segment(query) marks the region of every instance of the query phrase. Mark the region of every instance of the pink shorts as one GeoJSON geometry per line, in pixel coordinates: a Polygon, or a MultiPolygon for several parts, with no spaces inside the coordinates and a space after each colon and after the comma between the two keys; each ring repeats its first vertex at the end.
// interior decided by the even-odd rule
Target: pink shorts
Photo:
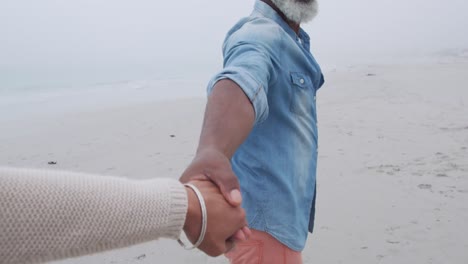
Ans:
{"type": "Polygon", "coordinates": [[[252,235],[249,240],[242,242],[236,242],[235,248],[226,254],[226,256],[229,260],[231,264],[302,264],[302,257],[301,252],[294,251],[282,244],[268,233],[255,230],[252,230],[252,235]]]}

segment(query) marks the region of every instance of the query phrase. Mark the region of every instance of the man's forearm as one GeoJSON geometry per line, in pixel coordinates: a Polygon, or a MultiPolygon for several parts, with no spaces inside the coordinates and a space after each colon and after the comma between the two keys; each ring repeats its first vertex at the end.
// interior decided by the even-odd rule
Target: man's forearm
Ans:
{"type": "Polygon", "coordinates": [[[211,94],[208,99],[200,140],[197,153],[209,149],[214,149],[224,154],[227,158],[231,158],[236,150],[248,136],[253,127],[255,118],[255,114],[253,106],[250,101],[241,88],[234,82],[228,79],[217,82],[211,94]]]}

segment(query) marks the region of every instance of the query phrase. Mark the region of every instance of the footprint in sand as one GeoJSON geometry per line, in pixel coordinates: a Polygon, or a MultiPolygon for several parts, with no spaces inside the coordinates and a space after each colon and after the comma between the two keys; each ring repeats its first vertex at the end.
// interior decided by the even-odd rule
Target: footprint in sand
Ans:
{"type": "Polygon", "coordinates": [[[432,185],[430,184],[419,184],[418,187],[419,189],[428,190],[432,189],[432,185]]]}
{"type": "Polygon", "coordinates": [[[459,127],[450,127],[452,128],[443,127],[439,128],[443,131],[461,131],[468,130],[468,126],[461,126],[459,127]]]}
{"type": "Polygon", "coordinates": [[[376,170],[376,171],[380,173],[384,173],[388,175],[395,175],[395,174],[400,172],[401,170],[401,168],[399,166],[395,165],[383,165],[383,164],[381,165],[372,167],[368,167],[368,169],[376,170]]]}
{"type": "Polygon", "coordinates": [[[449,158],[449,156],[443,153],[439,152],[435,153],[435,155],[440,159],[444,160],[449,158]]]}
{"type": "Polygon", "coordinates": [[[394,234],[394,232],[402,228],[399,226],[390,226],[386,228],[385,231],[387,234],[392,235],[394,234]]]}

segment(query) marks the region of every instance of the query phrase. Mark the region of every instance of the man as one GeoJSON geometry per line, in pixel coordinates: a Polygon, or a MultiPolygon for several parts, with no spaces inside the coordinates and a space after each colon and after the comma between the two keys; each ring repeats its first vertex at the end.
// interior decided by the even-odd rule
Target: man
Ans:
{"type": "Polygon", "coordinates": [[[199,172],[216,182],[227,199],[234,207],[240,199],[240,195],[236,189],[238,176],[249,226],[253,230],[250,241],[236,243],[236,248],[227,254],[232,263],[284,263],[293,264],[302,262],[301,252],[305,245],[308,231],[312,232],[314,219],[317,152],[317,128],[315,94],[324,82],[320,68],[311,54],[308,35],[300,28],[300,24],[311,20],[317,12],[317,0],[257,0],[252,14],[238,22],[228,33],[223,46],[224,68],[208,84],[209,96],[199,144],[196,156],[181,178],[182,182],[193,178],[199,172]]]}

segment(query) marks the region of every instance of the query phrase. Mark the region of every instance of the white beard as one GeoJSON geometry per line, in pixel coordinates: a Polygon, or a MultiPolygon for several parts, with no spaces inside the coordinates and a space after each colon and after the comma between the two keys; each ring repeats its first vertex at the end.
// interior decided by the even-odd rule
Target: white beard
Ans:
{"type": "Polygon", "coordinates": [[[311,0],[307,3],[301,2],[297,0],[271,0],[283,13],[288,19],[298,24],[305,23],[310,21],[317,15],[318,11],[318,4],[317,0],[311,0]]]}

